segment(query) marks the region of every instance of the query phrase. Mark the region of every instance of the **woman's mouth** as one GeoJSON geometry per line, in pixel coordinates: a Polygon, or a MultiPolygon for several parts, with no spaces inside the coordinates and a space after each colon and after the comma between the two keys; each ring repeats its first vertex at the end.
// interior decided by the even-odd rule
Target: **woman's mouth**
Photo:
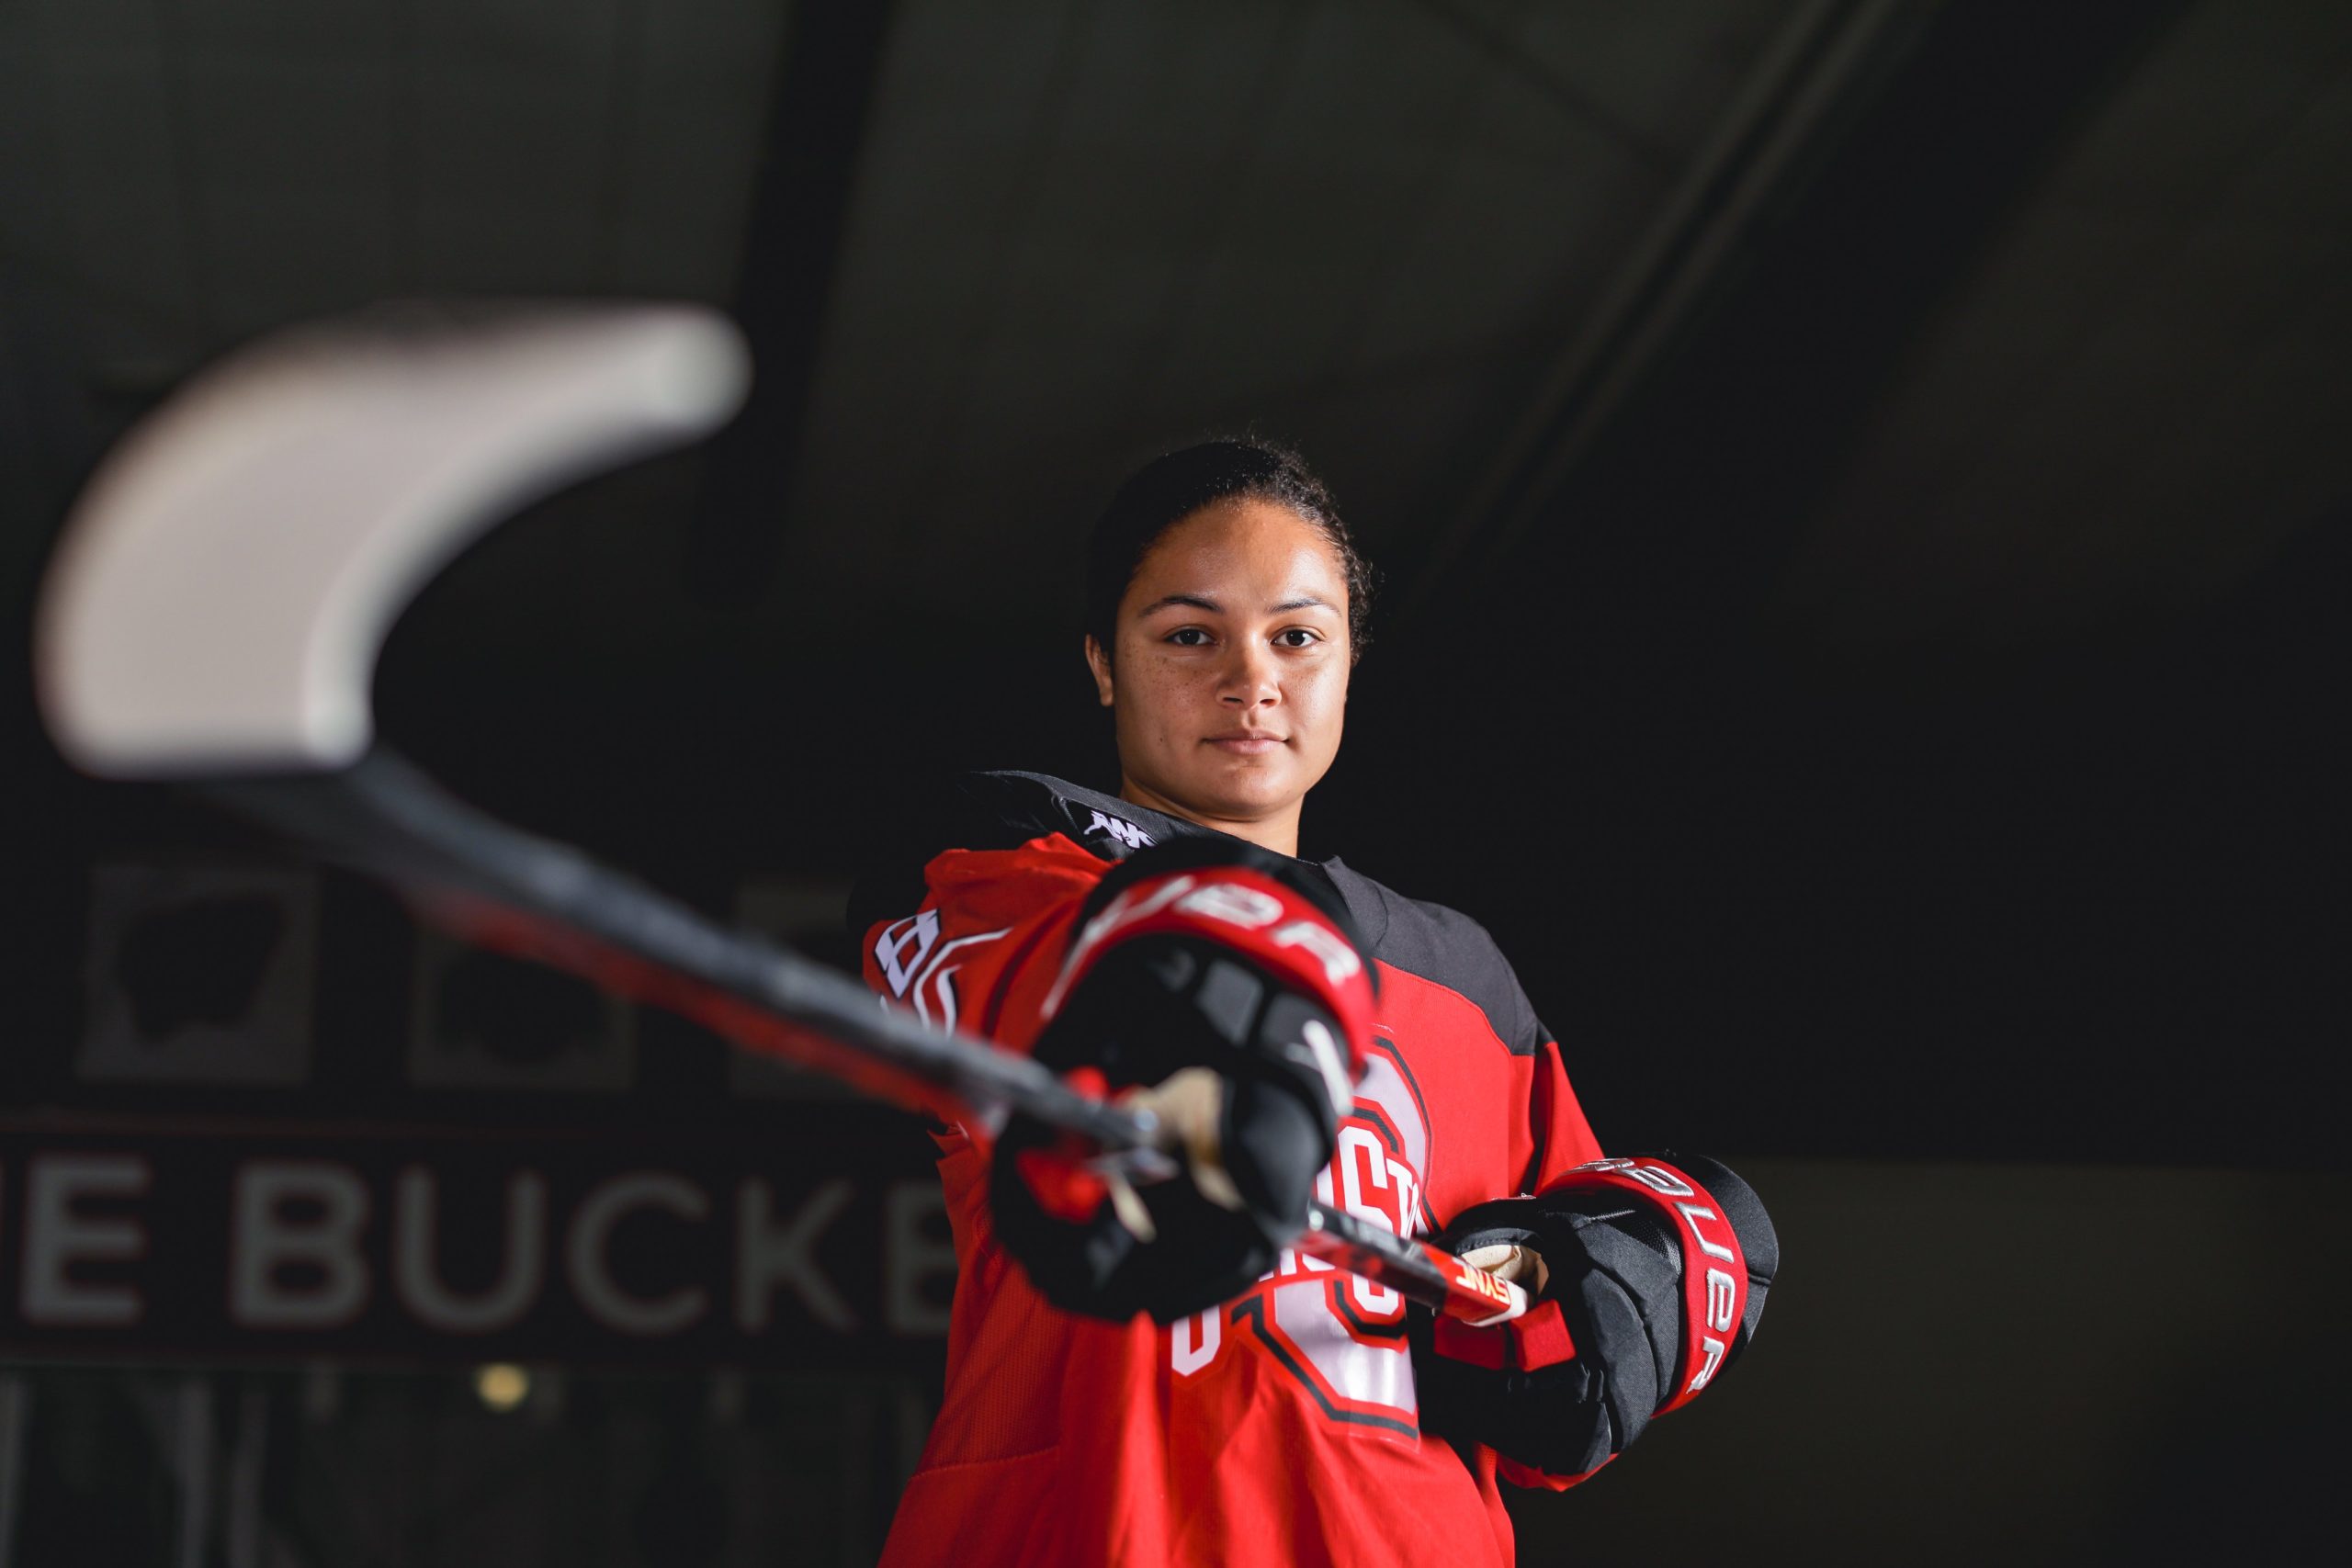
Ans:
{"type": "Polygon", "coordinates": [[[1206,743],[1230,754],[1248,756],[1271,752],[1285,744],[1285,738],[1267,732],[1238,731],[1207,738],[1206,743]]]}

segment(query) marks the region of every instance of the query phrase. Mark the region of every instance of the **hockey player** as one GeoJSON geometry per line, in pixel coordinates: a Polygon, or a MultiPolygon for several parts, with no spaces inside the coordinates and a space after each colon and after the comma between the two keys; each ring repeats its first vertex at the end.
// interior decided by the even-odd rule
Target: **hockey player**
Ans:
{"type": "Polygon", "coordinates": [[[1185,1175],[1136,1189],[1093,1175],[1079,1148],[1018,1118],[992,1143],[970,1126],[936,1132],[959,1265],[944,1404],[885,1549],[886,1564],[1509,1564],[1513,1539],[1497,1482],[1565,1488],[1610,1461],[1658,1413],[1695,1395],[1747,1341],[1777,1262],[1777,1242],[1754,1192],[1724,1168],[1703,1160],[1603,1161],[1552,1041],[1487,932],[1454,910],[1402,897],[1340,862],[1296,859],[1301,803],[1333,761],[1367,617],[1370,576],[1325,490],[1293,453],[1254,442],[1211,442],[1152,462],[1120,489],[1091,540],[1085,655],[1114,727],[1122,775],[1115,797],[1025,773],[966,777],[924,805],[902,859],[869,873],[852,905],[870,985],[928,1019],[976,1030],[1105,1092],[1142,1096],[1183,1138],[1185,1175]],[[1471,1329],[1287,1248],[1311,1197],[1448,1244],[1525,1284],[1540,1304],[1510,1325],[1471,1329]]]}

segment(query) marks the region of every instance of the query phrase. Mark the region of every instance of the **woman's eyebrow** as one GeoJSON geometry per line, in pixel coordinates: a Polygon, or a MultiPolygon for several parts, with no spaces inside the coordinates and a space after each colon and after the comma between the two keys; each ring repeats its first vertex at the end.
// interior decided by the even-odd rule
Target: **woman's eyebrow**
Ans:
{"type": "Polygon", "coordinates": [[[1179,606],[1192,607],[1216,614],[1223,613],[1223,606],[1215,600],[1202,595],[1179,592],[1166,595],[1138,610],[1138,616],[1148,615],[1165,608],[1179,606]]]}

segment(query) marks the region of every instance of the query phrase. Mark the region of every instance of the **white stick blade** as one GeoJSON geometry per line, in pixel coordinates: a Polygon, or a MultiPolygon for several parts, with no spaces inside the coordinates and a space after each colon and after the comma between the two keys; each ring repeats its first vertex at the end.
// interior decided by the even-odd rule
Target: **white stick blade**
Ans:
{"type": "Polygon", "coordinates": [[[741,338],[722,317],[695,306],[628,306],[387,310],[268,337],[198,376],[109,452],[72,512],[36,608],[36,659],[43,718],[69,761],[100,777],[147,778],[334,770],[358,760],[373,739],[369,688],[379,650],[399,613],[435,570],[474,537],[526,503],[585,475],[708,434],[739,407],[750,375],[741,338]]]}

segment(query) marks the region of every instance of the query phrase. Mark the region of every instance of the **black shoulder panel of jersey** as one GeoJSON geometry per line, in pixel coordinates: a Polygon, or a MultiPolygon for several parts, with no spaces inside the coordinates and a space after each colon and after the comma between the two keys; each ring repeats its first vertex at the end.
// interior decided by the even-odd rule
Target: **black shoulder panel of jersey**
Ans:
{"type": "Polygon", "coordinates": [[[1534,1011],[1507,959],[1486,928],[1469,917],[1443,905],[1408,898],[1334,858],[1322,863],[1380,962],[1455,991],[1484,1011],[1498,1038],[1514,1055],[1533,1055],[1551,1037],[1534,1011]]]}
{"type": "Polygon", "coordinates": [[[853,941],[860,941],[876,921],[900,918],[915,910],[928,893],[923,873],[930,861],[950,849],[1010,849],[1057,831],[1107,861],[1120,861],[1137,850],[1175,836],[1204,833],[1210,829],[1046,775],[1020,771],[959,774],[898,804],[888,825],[870,846],[850,899],[847,916],[853,941]]]}

